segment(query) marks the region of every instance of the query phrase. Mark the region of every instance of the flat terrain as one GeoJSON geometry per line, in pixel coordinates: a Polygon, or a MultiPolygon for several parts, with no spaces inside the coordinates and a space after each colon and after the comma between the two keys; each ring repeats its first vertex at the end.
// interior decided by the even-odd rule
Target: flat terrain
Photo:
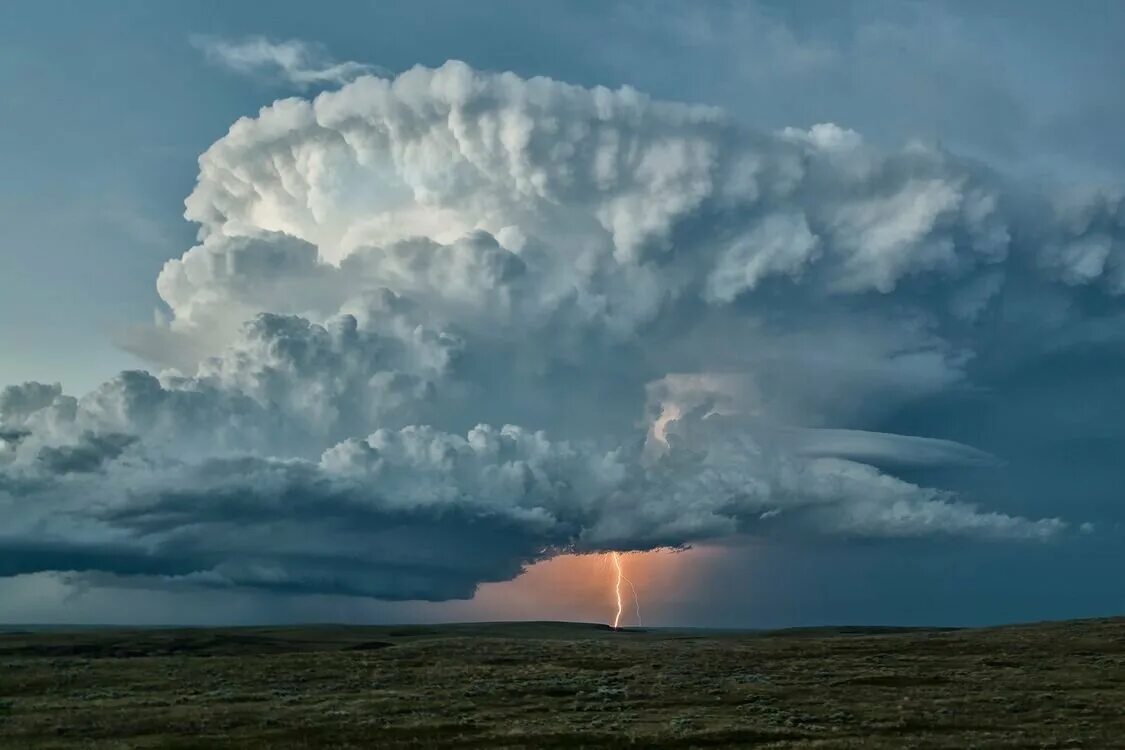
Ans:
{"type": "Polygon", "coordinates": [[[601,626],[551,623],[392,627],[337,627],[9,632],[0,633],[0,746],[26,748],[133,748],[474,747],[478,748],[673,747],[886,748],[1125,747],[1125,618],[959,631],[852,629],[816,629],[754,633],[671,631],[611,631],[601,626]]]}

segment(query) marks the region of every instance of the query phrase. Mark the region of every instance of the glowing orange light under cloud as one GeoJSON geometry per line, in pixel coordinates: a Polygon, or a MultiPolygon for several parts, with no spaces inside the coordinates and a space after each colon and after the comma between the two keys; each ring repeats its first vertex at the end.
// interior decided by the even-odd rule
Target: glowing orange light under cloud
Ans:
{"type": "MultiPolygon", "coordinates": [[[[450,617],[507,620],[543,619],[613,623],[617,609],[616,571],[610,555],[563,555],[531,565],[524,574],[510,582],[483,584],[472,601],[462,603],[450,617]]],[[[623,571],[637,592],[643,596],[647,621],[658,623],[676,613],[682,595],[692,589],[697,579],[706,576],[709,564],[722,552],[716,548],[698,547],[682,551],[663,550],[622,554],[619,561],[624,565],[623,571]]],[[[629,585],[622,580],[620,592],[622,596],[621,611],[617,624],[636,625],[639,618],[629,585]]]]}

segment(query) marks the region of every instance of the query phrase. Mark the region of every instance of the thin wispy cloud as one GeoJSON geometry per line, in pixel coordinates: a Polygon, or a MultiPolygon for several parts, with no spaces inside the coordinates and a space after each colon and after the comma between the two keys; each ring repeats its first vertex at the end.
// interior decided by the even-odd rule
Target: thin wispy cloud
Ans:
{"type": "Polygon", "coordinates": [[[202,35],[191,36],[191,44],[203,53],[208,61],[240,74],[260,78],[283,81],[301,89],[327,85],[342,85],[364,75],[387,76],[389,72],[378,66],[352,61],[335,61],[322,46],[295,39],[275,41],[262,36],[252,36],[234,39],[202,35]]]}

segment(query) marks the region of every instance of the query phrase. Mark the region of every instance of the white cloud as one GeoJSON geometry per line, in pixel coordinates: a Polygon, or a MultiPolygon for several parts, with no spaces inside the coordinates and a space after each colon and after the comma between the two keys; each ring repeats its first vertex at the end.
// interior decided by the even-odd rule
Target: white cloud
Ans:
{"type": "Polygon", "coordinates": [[[241,74],[279,78],[299,88],[326,85],[341,85],[363,75],[388,75],[385,70],[377,66],[351,61],[335,62],[320,47],[298,40],[272,41],[258,35],[235,40],[206,36],[192,36],[191,43],[204,54],[209,61],[241,74]]]}

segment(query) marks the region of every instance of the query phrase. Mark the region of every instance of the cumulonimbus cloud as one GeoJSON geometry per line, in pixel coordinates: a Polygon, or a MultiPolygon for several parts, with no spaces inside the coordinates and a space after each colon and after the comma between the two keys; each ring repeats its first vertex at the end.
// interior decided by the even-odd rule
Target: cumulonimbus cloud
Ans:
{"type": "Polygon", "coordinates": [[[240,586],[430,600],[470,596],[479,582],[512,578],[526,563],[561,552],[677,546],[735,533],[1044,540],[1067,532],[1068,522],[989,512],[972,501],[886,473],[898,465],[996,464],[990,455],[952,442],[878,433],[879,419],[891,409],[971,384],[970,364],[1000,345],[1052,346],[1087,320],[1077,305],[1046,310],[1022,304],[1031,295],[1096,294],[1113,303],[1125,290],[1125,202],[1110,190],[1064,199],[1010,188],[1001,176],[938,149],[914,144],[886,153],[834,124],[770,134],[748,130],[713,108],[654,101],[632,89],[586,89],[546,79],[482,73],[455,62],[386,79],[367,75],[312,100],[284,99],[237,123],[204,153],[185,216],[199,225],[199,244],[164,265],[156,284],[169,312],[163,323],[131,332],[126,345],[166,369],[124,373],[78,399],[42,383],[11,386],[0,393],[0,509],[11,522],[0,535],[0,575],[59,570],[127,576],[159,586],[240,586]]]}

